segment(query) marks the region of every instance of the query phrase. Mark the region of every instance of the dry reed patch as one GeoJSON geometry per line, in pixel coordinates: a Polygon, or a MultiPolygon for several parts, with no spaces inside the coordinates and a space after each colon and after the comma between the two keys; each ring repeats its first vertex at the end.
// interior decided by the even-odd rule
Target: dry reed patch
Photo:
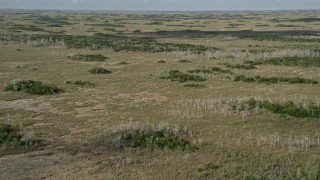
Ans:
{"type": "Polygon", "coordinates": [[[34,111],[39,112],[37,111],[47,110],[51,108],[51,104],[43,101],[31,99],[17,99],[19,100],[7,101],[0,101],[0,109],[20,109],[34,111]]]}

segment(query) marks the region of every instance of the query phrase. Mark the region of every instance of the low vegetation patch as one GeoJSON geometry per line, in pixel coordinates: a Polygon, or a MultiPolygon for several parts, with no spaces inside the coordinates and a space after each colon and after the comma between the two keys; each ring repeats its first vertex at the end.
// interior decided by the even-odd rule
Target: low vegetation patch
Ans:
{"type": "Polygon", "coordinates": [[[112,72],[108,70],[100,67],[96,68],[94,68],[87,71],[93,74],[109,74],[112,72]]]}
{"type": "Polygon", "coordinates": [[[191,61],[186,59],[181,59],[183,60],[179,60],[178,62],[183,63],[191,63],[191,61]]]}
{"type": "Polygon", "coordinates": [[[21,140],[22,137],[19,133],[18,129],[14,128],[10,125],[4,124],[0,124],[0,145],[10,145],[15,146],[24,145],[25,143],[25,142],[21,140]]]}
{"type": "Polygon", "coordinates": [[[267,83],[267,84],[274,83],[280,83],[285,82],[291,84],[319,84],[319,81],[315,80],[298,77],[289,78],[283,77],[263,77],[259,76],[251,77],[247,77],[243,75],[239,75],[234,78],[234,81],[239,81],[248,82],[267,83]]]}
{"type": "Polygon", "coordinates": [[[159,60],[158,63],[166,63],[166,61],[164,60],[159,60]]]}
{"type": "Polygon", "coordinates": [[[82,86],[87,86],[94,87],[95,85],[95,84],[88,81],[79,81],[81,80],[73,82],[72,81],[68,81],[65,83],[70,84],[72,84],[82,86]]]}
{"type": "Polygon", "coordinates": [[[74,55],[70,58],[74,60],[87,61],[104,61],[109,58],[107,57],[106,57],[100,54],[95,55],[91,54],[93,55],[88,55],[76,54],[78,55],[74,55]]]}
{"type": "Polygon", "coordinates": [[[129,133],[122,135],[120,140],[122,145],[125,147],[140,148],[162,149],[179,150],[192,150],[197,149],[191,143],[184,139],[178,137],[172,134],[165,132],[164,130],[160,131],[141,131],[137,130],[137,131],[129,133]]]}
{"type": "Polygon", "coordinates": [[[234,74],[231,70],[227,69],[223,69],[216,67],[212,67],[214,68],[206,69],[200,69],[190,70],[187,72],[192,73],[210,73],[208,74],[217,73],[223,73],[234,74]]]}
{"type": "Polygon", "coordinates": [[[315,67],[320,67],[320,58],[318,57],[285,57],[283,58],[274,58],[266,60],[254,61],[245,61],[246,64],[254,65],[267,64],[276,65],[293,66],[297,66],[310,67],[314,66],[315,67]]]}
{"type": "Polygon", "coordinates": [[[5,88],[6,91],[21,91],[26,92],[32,94],[39,95],[56,94],[62,92],[62,90],[54,86],[46,84],[40,81],[28,80],[23,80],[15,83],[6,85],[5,88]]]}
{"type": "Polygon", "coordinates": [[[203,88],[206,86],[204,85],[193,83],[189,83],[191,84],[185,84],[184,87],[188,87],[197,88],[203,88]]]}
{"type": "Polygon", "coordinates": [[[190,81],[194,81],[199,82],[207,80],[201,77],[196,75],[192,75],[183,73],[178,70],[170,70],[169,72],[169,76],[165,77],[161,77],[161,79],[170,79],[172,81],[185,82],[190,81]]]}
{"type": "Polygon", "coordinates": [[[227,68],[238,69],[243,69],[247,70],[256,69],[256,66],[253,64],[234,64],[224,63],[224,64],[227,68]]]}
{"type": "Polygon", "coordinates": [[[250,109],[253,109],[257,108],[261,109],[265,109],[277,114],[293,116],[293,117],[302,118],[320,118],[320,107],[319,105],[311,104],[307,106],[303,106],[302,104],[295,104],[294,102],[290,101],[283,104],[278,103],[274,103],[267,101],[260,101],[252,99],[251,99],[244,104],[250,109]]]}
{"type": "Polygon", "coordinates": [[[222,166],[217,165],[213,163],[209,163],[199,168],[198,169],[198,174],[200,178],[208,178],[208,176],[213,175],[215,170],[219,169],[222,166]]]}
{"type": "Polygon", "coordinates": [[[130,64],[126,61],[120,61],[119,64],[121,65],[125,65],[130,64]]]}

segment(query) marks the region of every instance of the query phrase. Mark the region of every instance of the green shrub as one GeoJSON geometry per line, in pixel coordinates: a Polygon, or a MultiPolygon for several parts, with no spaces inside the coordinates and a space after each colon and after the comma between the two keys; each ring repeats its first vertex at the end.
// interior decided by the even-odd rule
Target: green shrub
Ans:
{"type": "Polygon", "coordinates": [[[163,79],[170,79],[172,81],[184,82],[191,81],[195,81],[199,82],[207,80],[201,77],[196,75],[192,75],[186,74],[183,73],[178,70],[170,70],[169,72],[169,76],[165,77],[160,77],[163,79]]]}
{"type": "Polygon", "coordinates": [[[71,57],[73,60],[88,61],[104,61],[109,58],[107,57],[106,57],[100,54],[94,55],[88,55],[76,54],[78,55],[74,55],[71,57]]]}
{"type": "Polygon", "coordinates": [[[166,63],[166,61],[164,60],[159,60],[158,63],[166,63]]]}
{"type": "Polygon", "coordinates": [[[216,67],[214,67],[210,69],[202,69],[188,70],[189,73],[206,73],[211,74],[215,72],[222,73],[234,74],[233,73],[231,70],[225,69],[227,70],[216,67]]]}
{"type": "Polygon", "coordinates": [[[238,75],[240,76],[236,76],[234,79],[234,81],[238,81],[249,82],[255,82],[255,79],[251,77],[247,77],[243,75],[238,75]]]}
{"type": "Polygon", "coordinates": [[[204,85],[193,83],[189,84],[185,84],[184,87],[189,87],[198,88],[202,88],[206,86],[204,85]]]}
{"type": "Polygon", "coordinates": [[[26,143],[21,140],[22,136],[20,135],[18,130],[10,125],[2,124],[0,124],[0,145],[12,145],[16,146],[17,145],[23,145],[26,143]]]}
{"type": "Polygon", "coordinates": [[[21,91],[26,92],[31,94],[42,95],[51,94],[55,94],[63,91],[57,87],[42,83],[41,81],[27,80],[21,80],[23,81],[19,81],[13,84],[9,84],[5,86],[5,90],[8,91],[21,91]]]}
{"type": "Polygon", "coordinates": [[[316,67],[320,67],[320,58],[318,57],[298,57],[294,56],[296,57],[292,57],[274,58],[266,60],[252,61],[245,61],[246,64],[256,65],[263,64],[279,65],[290,66],[299,66],[308,67],[312,66],[316,67]]]}
{"type": "Polygon", "coordinates": [[[138,147],[143,148],[149,148],[153,149],[157,148],[160,149],[181,150],[192,150],[197,149],[191,143],[184,139],[183,139],[171,134],[164,131],[144,131],[136,130],[135,132],[129,133],[122,135],[120,140],[122,145],[125,147],[129,147],[136,148],[138,147]]]}
{"type": "Polygon", "coordinates": [[[191,61],[190,60],[182,59],[183,60],[179,60],[178,62],[183,63],[191,63],[191,61]]]}
{"type": "Polygon", "coordinates": [[[126,61],[122,61],[118,63],[121,65],[125,65],[130,64],[126,61]]]}
{"type": "Polygon", "coordinates": [[[306,107],[300,104],[295,104],[294,102],[290,101],[283,104],[278,103],[274,103],[267,101],[259,101],[252,99],[251,99],[244,104],[250,109],[259,108],[268,110],[274,113],[283,115],[287,115],[299,118],[320,118],[320,106],[315,105],[311,104],[306,107]]]}
{"type": "Polygon", "coordinates": [[[87,71],[93,74],[109,74],[112,72],[108,70],[100,67],[98,68],[94,68],[87,71]]]}
{"type": "Polygon", "coordinates": [[[285,82],[292,84],[319,84],[319,81],[298,77],[289,78],[281,77],[263,77],[259,76],[251,77],[247,77],[243,75],[239,75],[234,78],[234,81],[238,81],[249,82],[265,83],[269,84],[285,82]]]}

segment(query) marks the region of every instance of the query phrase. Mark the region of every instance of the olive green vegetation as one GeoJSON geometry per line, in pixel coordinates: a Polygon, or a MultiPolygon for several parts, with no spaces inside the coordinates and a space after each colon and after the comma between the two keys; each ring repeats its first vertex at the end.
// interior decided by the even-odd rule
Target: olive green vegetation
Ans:
{"type": "Polygon", "coordinates": [[[313,104],[311,104],[306,107],[305,107],[301,104],[295,104],[294,102],[290,101],[282,104],[278,103],[274,103],[267,101],[259,101],[252,99],[245,103],[249,108],[250,109],[259,108],[268,110],[274,113],[283,115],[287,115],[299,118],[320,118],[320,106],[313,104]]]}
{"type": "Polygon", "coordinates": [[[148,131],[148,132],[136,130],[135,132],[122,135],[120,140],[123,147],[130,147],[137,148],[135,147],[145,148],[149,148],[153,149],[157,148],[161,149],[180,150],[192,150],[197,149],[191,143],[187,141],[172,134],[170,134],[164,131],[148,131]]]}
{"type": "Polygon", "coordinates": [[[320,27],[318,11],[248,12],[168,12],[164,13],[150,12],[41,11],[3,10],[0,14],[0,155],[1,179],[109,179],[320,179],[319,131],[320,121],[319,57],[320,47],[319,42],[320,27]]]}
{"type": "Polygon", "coordinates": [[[4,124],[0,124],[0,145],[8,145],[17,146],[26,144],[20,139],[22,138],[17,129],[12,127],[11,125],[4,124]]]}
{"type": "Polygon", "coordinates": [[[104,61],[109,58],[107,57],[106,57],[100,54],[94,55],[92,54],[88,55],[76,54],[78,55],[74,55],[71,57],[73,60],[88,61],[104,61]]]}
{"type": "Polygon", "coordinates": [[[270,64],[275,65],[294,66],[313,67],[320,67],[320,58],[318,57],[284,57],[282,58],[274,58],[262,61],[245,61],[246,64],[254,66],[252,65],[270,64]]]}
{"type": "Polygon", "coordinates": [[[291,84],[319,84],[320,82],[320,80],[315,80],[298,77],[286,78],[288,77],[263,77],[259,76],[251,77],[247,77],[244,75],[239,75],[234,78],[234,81],[241,81],[251,83],[251,82],[264,83],[280,83],[285,82],[291,84]]]}
{"type": "Polygon", "coordinates": [[[170,79],[172,81],[185,82],[190,81],[194,81],[199,82],[207,80],[201,77],[196,75],[192,75],[183,73],[178,70],[170,70],[168,73],[169,75],[165,77],[161,77],[161,79],[170,79]]]}
{"type": "Polygon", "coordinates": [[[109,74],[112,72],[108,70],[100,67],[95,67],[97,68],[93,68],[87,71],[93,74],[109,74]]]}
{"type": "Polygon", "coordinates": [[[56,94],[62,92],[62,90],[54,86],[46,84],[40,81],[30,80],[23,80],[15,83],[9,84],[6,85],[5,90],[8,91],[21,91],[26,92],[32,94],[39,95],[56,94]]]}

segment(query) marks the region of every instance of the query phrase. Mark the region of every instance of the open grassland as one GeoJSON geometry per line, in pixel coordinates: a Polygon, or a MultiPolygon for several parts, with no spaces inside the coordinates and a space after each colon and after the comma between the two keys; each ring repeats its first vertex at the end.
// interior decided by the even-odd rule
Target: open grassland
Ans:
{"type": "Polygon", "coordinates": [[[158,12],[149,13],[145,12],[17,11],[2,11],[0,18],[0,179],[231,179],[320,179],[320,173],[320,27],[318,11],[278,12],[207,12],[200,13],[158,12]]]}

